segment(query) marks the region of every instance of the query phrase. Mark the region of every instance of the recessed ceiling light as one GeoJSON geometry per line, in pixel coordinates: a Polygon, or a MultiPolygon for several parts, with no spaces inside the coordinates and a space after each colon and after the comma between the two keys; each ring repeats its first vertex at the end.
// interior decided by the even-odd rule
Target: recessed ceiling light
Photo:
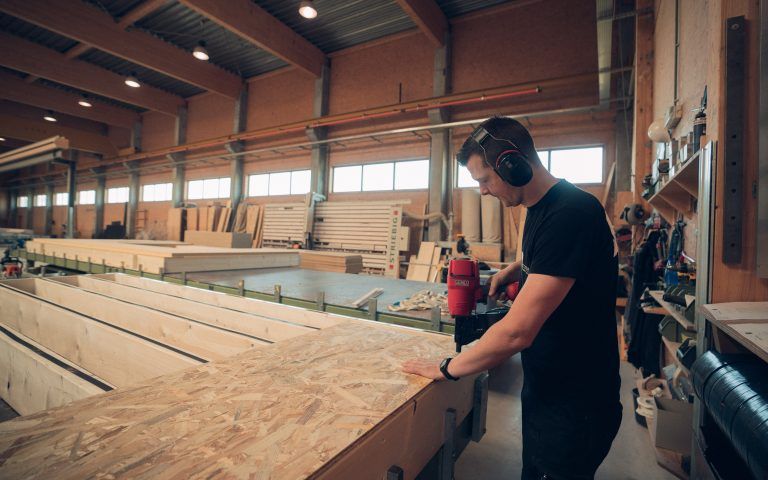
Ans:
{"type": "Polygon", "coordinates": [[[133,88],[138,88],[142,85],[139,82],[138,78],[136,77],[135,73],[131,73],[125,80],[125,84],[133,88]]]}
{"type": "Polygon", "coordinates": [[[300,3],[299,10],[299,14],[303,17],[309,19],[313,19],[317,17],[318,13],[314,7],[311,0],[304,0],[300,3]]]}
{"type": "Polygon", "coordinates": [[[210,59],[209,54],[205,47],[205,41],[200,41],[198,45],[193,49],[193,55],[197,60],[206,61],[210,59]]]}
{"type": "Polygon", "coordinates": [[[48,121],[49,122],[57,122],[57,120],[54,115],[54,113],[50,110],[48,110],[46,114],[43,116],[44,120],[48,121]]]}
{"type": "Polygon", "coordinates": [[[92,107],[92,102],[91,104],[90,100],[87,95],[82,95],[78,101],[78,104],[83,107],[88,108],[92,107]]]}

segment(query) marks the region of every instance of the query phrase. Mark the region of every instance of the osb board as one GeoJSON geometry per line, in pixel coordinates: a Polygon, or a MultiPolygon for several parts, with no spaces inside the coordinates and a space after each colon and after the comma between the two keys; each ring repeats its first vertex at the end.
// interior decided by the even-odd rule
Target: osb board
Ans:
{"type": "Polygon", "coordinates": [[[709,304],[703,305],[700,309],[703,315],[718,328],[768,363],[768,302],[729,302],[731,303],[709,304]]]}
{"type": "MultiPolygon", "coordinates": [[[[356,320],[334,327],[253,350],[224,361],[211,363],[161,377],[136,387],[95,396],[64,407],[0,424],[0,449],[3,453],[0,476],[10,478],[55,476],[60,479],[117,476],[141,478],[305,478],[322,468],[330,468],[340,455],[354,453],[355,444],[419,393],[433,387],[430,380],[400,372],[402,360],[413,356],[439,358],[451,353],[453,345],[451,337],[356,320]]],[[[445,383],[445,398],[460,398],[458,385],[445,383]]]]}

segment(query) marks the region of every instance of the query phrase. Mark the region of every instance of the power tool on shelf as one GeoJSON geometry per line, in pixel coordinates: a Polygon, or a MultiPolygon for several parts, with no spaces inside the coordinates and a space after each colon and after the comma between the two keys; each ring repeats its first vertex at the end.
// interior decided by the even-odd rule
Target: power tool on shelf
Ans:
{"type": "MultiPolygon", "coordinates": [[[[462,347],[478,339],[495,323],[503,318],[509,310],[508,306],[494,307],[488,300],[488,293],[490,285],[481,285],[477,260],[470,258],[452,258],[449,263],[447,283],[448,291],[448,306],[450,315],[454,318],[455,326],[454,338],[456,345],[456,351],[460,352],[462,347]],[[491,308],[481,312],[476,312],[478,303],[484,304],[491,308]]],[[[505,293],[511,301],[518,294],[518,282],[506,286],[505,293]]]]}

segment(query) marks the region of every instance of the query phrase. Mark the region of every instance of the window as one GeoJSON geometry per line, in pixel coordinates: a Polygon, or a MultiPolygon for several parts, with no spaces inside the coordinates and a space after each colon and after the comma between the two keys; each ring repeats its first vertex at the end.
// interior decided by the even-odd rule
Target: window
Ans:
{"type": "Polygon", "coordinates": [[[228,177],[224,177],[220,178],[216,178],[200,180],[188,181],[187,198],[191,200],[200,199],[211,199],[226,198],[230,197],[231,179],[228,177]]]}
{"type": "Polygon", "coordinates": [[[78,205],[91,205],[95,204],[95,190],[84,190],[78,192],[78,205]]]}
{"type": "Polygon", "coordinates": [[[429,176],[429,160],[416,160],[337,167],[333,168],[333,192],[385,191],[398,190],[421,189],[428,188],[429,176]]]}
{"type": "Polygon", "coordinates": [[[352,166],[336,167],[333,170],[333,192],[352,192],[361,191],[362,167],[361,165],[352,166]]]}
{"type": "Polygon", "coordinates": [[[129,187],[116,187],[107,189],[106,202],[110,204],[119,203],[124,203],[128,202],[129,196],[129,187]]]}
{"type": "Polygon", "coordinates": [[[394,163],[382,163],[380,164],[374,164],[364,165],[362,172],[362,191],[372,191],[393,190],[394,171],[394,163]]]}
{"type": "MultiPolygon", "coordinates": [[[[574,184],[581,183],[603,183],[603,147],[599,147],[590,147],[568,148],[537,151],[539,157],[543,165],[557,178],[563,178],[574,184]]],[[[458,165],[457,187],[462,188],[469,187],[478,188],[478,183],[473,180],[467,167],[458,165]]]]}
{"type": "Polygon", "coordinates": [[[66,206],[68,203],[68,193],[66,192],[57,192],[59,193],[55,193],[54,200],[54,205],[59,206],[66,206]]]}
{"type": "Polygon", "coordinates": [[[395,182],[394,186],[395,190],[414,189],[426,189],[429,185],[429,160],[419,160],[415,161],[396,162],[395,166],[395,182]]]}
{"type": "Polygon", "coordinates": [[[310,170],[298,170],[300,171],[278,172],[250,175],[248,182],[248,196],[254,197],[259,196],[290,195],[304,194],[310,192],[311,175],[310,170]]]}
{"type": "Polygon", "coordinates": [[[29,206],[29,196],[19,196],[17,199],[17,207],[20,208],[28,208],[29,206]]]}
{"type": "Polygon", "coordinates": [[[550,172],[557,178],[563,178],[572,183],[601,183],[603,180],[603,147],[588,148],[566,149],[554,150],[550,151],[549,168],[550,172]]]}
{"type": "Polygon", "coordinates": [[[35,195],[33,201],[35,202],[32,204],[36,207],[43,207],[47,205],[47,196],[44,194],[37,194],[39,195],[35,195]]]}
{"type": "Polygon", "coordinates": [[[146,202],[169,201],[172,199],[172,183],[163,183],[159,184],[142,185],[142,201],[146,202]]]}

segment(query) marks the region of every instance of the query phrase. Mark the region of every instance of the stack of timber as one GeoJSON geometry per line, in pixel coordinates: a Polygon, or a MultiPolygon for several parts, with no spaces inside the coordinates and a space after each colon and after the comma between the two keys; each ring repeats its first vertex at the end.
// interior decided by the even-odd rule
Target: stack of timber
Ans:
{"type": "Polygon", "coordinates": [[[443,254],[442,248],[434,242],[422,242],[419,251],[417,255],[412,255],[409,261],[406,277],[408,280],[432,282],[440,282],[441,271],[445,262],[446,258],[443,254]]]}
{"type": "Polygon", "coordinates": [[[363,269],[366,273],[382,275],[398,278],[400,265],[400,251],[408,249],[409,233],[408,227],[402,226],[402,206],[410,201],[373,201],[371,202],[323,202],[316,205],[313,231],[314,249],[323,250],[340,251],[360,254],[363,259],[363,269]]]}
{"type": "Polygon", "coordinates": [[[281,267],[298,265],[298,254],[294,251],[279,249],[237,249],[187,245],[176,242],[124,240],[50,239],[46,238],[27,242],[25,248],[29,252],[97,264],[102,264],[110,267],[154,273],[170,273],[281,267]]]}
{"type": "Polygon", "coordinates": [[[439,358],[450,354],[454,344],[450,336],[372,322],[119,274],[1,281],[0,303],[9,307],[0,320],[1,395],[17,409],[30,404],[29,415],[0,424],[0,478],[80,478],[109,477],[182,478],[200,477],[245,478],[257,473],[260,478],[381,478],[393,464],[402,467],[410,478],[422,469],[444,441],[444,414],[449,409],[455,410],[457,424],[465,419],[472,409],[474,378],[468,377],[456,382],[436,382],[400,371],[403,358],[439,358]]]}
{"type": "Polygon", "coordinates": [[[252,205],[242,202],[233,211],[230,200],[224,204],[216,202],[195,207],[173,208],[169,209],[167,228],[167,240],[181,240],[198,245],[216,246],[238,248],[252,247],[257,249],[261,244],[261,233],[263,218],[263,207],[259,205],[252,205]],[[204,233],[187,233],[189,232],[206,232],[204,233]]]}
{"type": "Polygon", "coordinates": [[[300,256],[300,261],[299,266],[305,269],[334,272],[356,274],[361,272],[363,268],[363,261],[361,255],[341,252],[320,251],[306,250],[299,250],[300,256]]]}

